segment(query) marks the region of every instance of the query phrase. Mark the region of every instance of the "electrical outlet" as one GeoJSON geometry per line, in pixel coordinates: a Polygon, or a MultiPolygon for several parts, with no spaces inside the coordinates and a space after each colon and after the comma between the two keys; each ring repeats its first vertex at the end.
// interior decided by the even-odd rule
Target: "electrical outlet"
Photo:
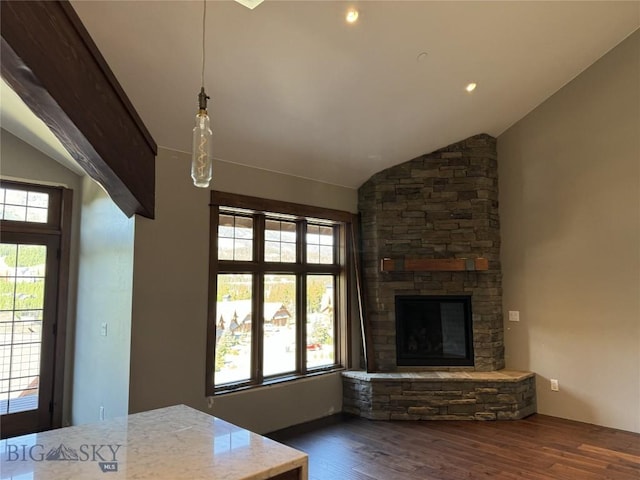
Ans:
{"type": "Polygon", "coordinates": [[[100,406],[99,411],[99,420],[103,421],[105,419],[104,406],[100,406]]]}
{"type": "Polygon", "coordinates": [[[557,379],[550,379],[550,386],[552,391],[559,391],[559,383],[557,379]]]}
{"type": "Polygon", "coordinates": [[[508,317],[509,321],[514,322],[518,322],[520,321],[519,316],[519,311],[509,311],[508,313],[508,317]]]}
{"type": "Polygon", "coordinates": [[[104,322],[101,324],[101,328],[100,332],[101,336],[107,336],[107,324],[108,323],[104,322]]]}

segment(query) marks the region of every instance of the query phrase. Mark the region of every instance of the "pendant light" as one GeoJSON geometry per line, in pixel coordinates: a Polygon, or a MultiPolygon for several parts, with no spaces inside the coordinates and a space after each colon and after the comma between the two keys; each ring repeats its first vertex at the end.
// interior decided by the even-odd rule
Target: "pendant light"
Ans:
{"type": "Polygon", "coordinates": [[[199,108],[195,118],[195,126],[193,130],[192,157],[191,176],[196,187],[204,188],[208,188],[212,177],[212,131],[210,127],[210,120],[207,110],[207,101],[210,97],[206,95],[204,87],[205,61],[205,44],[206,0],[203,0],[202,46],[202,59],[201,88],[198,97],[199,108]]]}

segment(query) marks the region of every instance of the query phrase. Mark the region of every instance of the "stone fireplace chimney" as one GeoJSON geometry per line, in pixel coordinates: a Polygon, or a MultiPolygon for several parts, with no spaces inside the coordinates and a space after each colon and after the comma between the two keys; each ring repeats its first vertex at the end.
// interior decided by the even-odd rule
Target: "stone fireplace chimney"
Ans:
{"type": "MultiPolygon", "coordinates": [[[[499,256],[500,243],[496,141],[492,136],[481,134],[380,172],[367,181],[359,190],[359,207],[362,217],[363,279],[367,293],[367,317],[371,330],[375,367],[378,372],[392,372],[408,368],[425,370],[429,367],[398,367],[396,351],[396,323],[395,314],[396,296],[471,296],[473,346],[473,365],[459,368],[478,371],[492,371],[504,368],[501,272],[499,256]],[[486,257],[489,267],[484,271],[381,271],[381,260],[387,258],[400,261],[411,259],[473,259],[486,257]]],[[[445,365],[438,370],[448,370],[445,365]]]]}
{"type": "Polygon", "coordinates": [[[361,214],[363,268],[362,275],[367,294],[366,317],[372,345],[368,350],[375,372],[343,371],[343,411],[368,418],[382,420],[503,420],[519,419],[536,412],[535,373],[504,370],[503,330],[496,142],[493,137],[482,134],[377,173],[359,189],[359,207],[361,214]],[[396,330],[396,311],[400,321],[396,330]]]}

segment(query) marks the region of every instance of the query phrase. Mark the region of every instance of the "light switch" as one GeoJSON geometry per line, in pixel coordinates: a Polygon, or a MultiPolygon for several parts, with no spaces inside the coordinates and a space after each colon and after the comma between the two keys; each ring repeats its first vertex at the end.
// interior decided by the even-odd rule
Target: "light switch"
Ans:
{"type": "Polygon", "coordinates": [[[509,321],[514,322],[518,322],[520,321],[519,316],[519,311],[509,311],[509,315],[508,317],[509,321]]]}
{"type": "Polygon", "coordinates": [[[104,321],[101,325],[100,335],[103,336],[107,337],[107,323],[105,322],[104,321]]]}

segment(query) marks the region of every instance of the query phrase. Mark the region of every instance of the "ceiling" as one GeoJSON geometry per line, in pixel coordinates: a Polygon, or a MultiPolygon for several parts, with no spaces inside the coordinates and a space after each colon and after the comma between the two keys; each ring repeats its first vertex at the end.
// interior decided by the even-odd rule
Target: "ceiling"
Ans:
{"type": "MultiPolygon", "coordinates": [[[[232,1],[207,2],[205,88],[211,99],[209,107],[214,133],[214,156],[220,160],[356,188],[378,171],[478,133],[498,136],[640,26],[640,1],[572,1],[492,2],[362,1],[358,2],[266,0],[252,11],[232,1]],[[359,10],[358,23],[345,23],[346,10],[353,5],[359,10]],[[479,85],[471,95],[463,89],[471,81],[479,85]]],[[[75,1],[74,7],[159,146],[188,153],[191,149],[191,130],[197,107],[201,68],[202,1],[75,1]]]]}

